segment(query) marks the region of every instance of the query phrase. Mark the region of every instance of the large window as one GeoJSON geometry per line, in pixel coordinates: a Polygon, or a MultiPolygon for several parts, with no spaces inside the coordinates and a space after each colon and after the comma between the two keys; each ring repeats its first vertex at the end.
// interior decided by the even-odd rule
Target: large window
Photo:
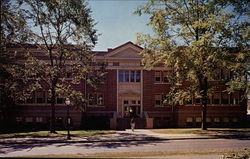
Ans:
{"type": "Polygon", "coordinates": [[[141,80],[140,74],[141,75],[140,71],[135,71],[123,70],[119,70],[119,74],[118,72],[119,78],[119,82],[140,82],[141,80]]]}
{"type": "Polygon", "coordinates": [[[232,93],[231,96],[230,100],[230,104],[235,105],[239,104],[239,93],[235,92],[236,93],[232,93]]]}

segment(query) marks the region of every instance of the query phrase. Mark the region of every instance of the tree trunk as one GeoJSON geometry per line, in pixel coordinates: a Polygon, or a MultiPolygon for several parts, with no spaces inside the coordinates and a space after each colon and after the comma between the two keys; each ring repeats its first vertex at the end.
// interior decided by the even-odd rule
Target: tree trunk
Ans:
{"type": "Polygon", "coordinates": [[[207,130],[207,124],[206,120],[207,112],[207,94],[208,86],[207,77],[205,77],[202,85],[203,85],[202,90],[202,95],[201,93],[202,97],[201,101],[202,103],[202,111],[201,115],[202,119],[201,128],[203,130],[207,130]]]}
{"type": "Polygon", "coordinates": [[[51,112],[50,127],[50,133],[56,133],[55,128],[55,105],[56,97],[55,90],[55,86],[56,85],[52,84],[51,93],[52,93],[51,100],[51,112]]]}

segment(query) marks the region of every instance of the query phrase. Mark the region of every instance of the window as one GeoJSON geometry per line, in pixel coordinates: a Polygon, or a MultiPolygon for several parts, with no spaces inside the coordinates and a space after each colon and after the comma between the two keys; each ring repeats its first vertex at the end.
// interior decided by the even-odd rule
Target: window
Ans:
{"type": "Polygon", "coordinates": [[[225,93],[222,93],[222,104],[229,104],[229,94],[225,93]]]}
{"type": "Polygon", "coordinates": [[[119,82],[140,82],[140,77],[141,79],[140,75],[140,71],[135,71],[123,70],[125,71],[120,70],[119,73],[119,82]]]}
{"type": "Polygon", "coordinates": [[[25,122],[33,122],[33,118],[31,117],[25,117],[25,122]]]}
{"type": "Polygon", "coordinates": [[[141,104],[141,101],[139,100],[138,99],[137,104],[141,104]]]}
{"type": "Polygon", "coordinates": [[[125,71],[125,81],[123,82],[129,82],[129,71],[125,71]]]}
{"type": "Polygon", "coordinates": [[[166,83],[170,83],[170,75],[171,71],[164,71],[163,74],[163,82],[166,83]]]}
{"type": "Polygon", "coordinates": [[[201,99],[200,98],[196,98],[195,101],[196,104],[201,104],[201,99]]]}
{"type": "Polygon", "coordinates": [[[140,82],[140,71],[136,71],[136,82],[140,82]]]}
{"type": "Polygon", "coordinates": [[[63,98],[58,98],[56,99],[57,103],[58,104],[64,104],[65,99],[63,98]]]}
{"type": "Polygon", "coordinates": [[[227,117],[226,117],[222,120],[227,123],[229,122],[229,118],[227,117]]]}
{"type": "Polygon", "coordinates": [[[36,122],[40,123],[43,122],[43,118],[41,117],[36,117],[36,122]]]}
{"type": "Polygon", "coordinates": [[[197,122],[201,122],[202,121],[201,117],[196,117],[195,121],[197,122]]]}
{"type": "Polygon", "coordinates": [[[124,104],[129,104],[129,101],[128,100],[124,100],[123,103],[124,104]]]}
{"type": "Polygon", "coordinates": [[[124,82],[124,71],[119,71],[119,82],[124,82]]]}
{"type": "Polygon", "coordinates": [[[156,83],[160,83],[161,81],[161,72],[159,71],[155,71],[155,81],[156,83]]]}
{"type": "Polygon", "coordinates": [[[188,100],[187,99],[186,104],[189,105],[193,104],[192,99],[188,100]]]}
{"type": "Polygon", "coordinates": [[[220,122],[220,118],[219,117],[215,117],[214,120],[214,122],[220,122]]]}
{"type": "Polygon", "coordinates": [[[131,71],[130,74],[130,82],[135,82],[135,71],[131,71]]]}
{"type": "Polygon", "coordinates": [[[104,105],[104,99],[103,94],[98,94],[97,103],[99,105],[104,105]]]}
{"type": "Polygon", "coordinates": [[[232,117],[232,122],[238,122],[238,118],[234,117],[233,119],[232,117]]]}
{"type": "Polygon", "coordinates": [[[162,95],[155,95],[155,106],[161,106],[162,104],[162,95]]]}
{"type": "Polygon", "coordinates": [[[173,71],[155,71],[155,83],[170,83],[170,76],[172,72],[173,71]]]}
{"type": "Polygon", "coordinates": [[[230,103],[234,105],[240,104],[239,103],[239,93],[235,93],[237,92],[231,94],[231,99],[230,103]]]}
{"type": "Polygon", "coordinates": [[[190,122],[188,123],[193,122],[193,118],[191,117],[187,117],[186,120],[186,122],[190,122]]]}
{"type": "Polygon", "coordinates": [[[33,103],[33,98],[28,98],[27,100],[26,98],[26,103],[30,103],[29,104],[33,103]]]}
{"type": "Polygon", "coordinates": [[[206,122],[209,122],[207,123],[211,122],[211,118],[209,117],[207,117],[206,120],[206,122]]]}
{"type": "Polygon", "coordinates": [[[89,99],[88,97],[89,101],[89,105],[97,105],[96,101],[97,99],[96,98],[96,94],[89,94],[89,99]]]}
{"type": "Polygon", "coordinates": [[[136,104],[136,100],[132,100],[132,104],[136,104]]]}
{"type": "Polygon", "coordinates": [[[220,93],[214,93],[213,96],[213,104],[220,104],[220,93]]]}
{"type": "Polygon", "coordinates": [[[22,117],[16,117],[16,122],[22,122],[22,117]]]}
{"type": "Polygon", "coordinates": [[[45,92],[43,91],[38,91],[36,94],[36,102],[39,103],[45,103],[45,92]]]}

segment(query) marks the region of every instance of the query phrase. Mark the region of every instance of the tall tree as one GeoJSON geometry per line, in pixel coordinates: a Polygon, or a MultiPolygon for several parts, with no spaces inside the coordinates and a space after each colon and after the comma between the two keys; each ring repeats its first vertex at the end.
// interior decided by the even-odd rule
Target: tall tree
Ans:
{"type": "MultiPolygon", "coordinates": [[[[13,59],[15,58],[15,55],[10,53],[6,48],[8,44],[13,43],[17,44],[29,41],[31,31],[27,28],[27,24],[25,18],[24,13],[20,6],[21,6],[22,2],[18,0],[0,0],[0,117],[4,120],[10,121],[6,118],[10,116],[9,112],[7,110],[12,106],[14,106],[14,100],[20,98],[24,97],[26,90],[24,87],[20,88],[21,85],[24,86],[25,79],[23,75],[24,75],[24,65],[22,64],[13,63],[13,59]]],[[[6,124],[7,122],[2,121],[6,124]]]]}
{"type": "Polygon", "coordinates": [[[81,106],[82,102],[87,102],[81,90],[74,89],[75,86],[84,80],[91,84],[95,85],[97,81],[100,81],[98,77],[103,76],[103,71],[95,72],[97,74],[96,78],[88,79],[88,74],[94,73],[95,64],[94,65],[93,55],[91,51],[97,40],[96,30],[94,28],[95,23],[91,16],[91,12],[86,3],[85,0],[54,0],[50,1],[44,0],[24,0],[28,19],[34,32],[34,44],[37,44],[37,50],[41,50],[40,53],[29,51],[27,55],[26,68],[26,73],[32,75],[38,79],[41,86],[42,87],[49,90],[51,102],[51,115],[50,132],[55,134],[55,108],[56,98],[59,96],[70,98],[74,105],[81,106]],[[66,72],[70,77],[72,74],[72,80],[66,80],[66,72]],[[41,59],[37,56],[42,56],[45,58],[41,59]]]}
{"type": "Polygon", "coordinates": [[[214,89],[216,85],[208,81],[218,75],[217,71],[222,68],[227,69],[237,74],[237,81],[231,82],[227,81],[230,86],[228,91],[234,91],[237,85],[242,90],[240,82],[246,83],[245,77],[248,70],[249,72],[249,12],[250,2],[245,0],[238,2],[227,0],[164,0],[150,0],[147,4],[137,9],[135,13],[140,14],[146,14],[150,15],[150,20],[148,24],[152,26],[155,36],[138,34],[138,44],[143,45],[144,49],[141,53],[144,57],[143,61],[146,68],[150,69],[154,66],[160,63],[167,67],[172,67],[175,73],[173,74],[171,79],[175,81],[171,87],[171,91],[167,95],[172,97],[174,102],[182,103],[183,100],[190,100],[193,94],[195,98],[200,98],[202,110],[202,130],[207,129],[206,120],[208,94],[214,89]],[[236,61],[238,65],[233,65],[236,61]]]}

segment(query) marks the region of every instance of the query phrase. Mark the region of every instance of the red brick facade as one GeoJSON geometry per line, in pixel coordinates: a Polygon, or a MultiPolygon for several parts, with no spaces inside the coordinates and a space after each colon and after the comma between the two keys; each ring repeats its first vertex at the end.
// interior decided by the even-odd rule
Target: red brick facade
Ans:
{"type": "MultiPolygon", "coordinates": [[[[138,53],[143,49],[129,42],[113,49],[110,49],[106,52],[96,52],[96,60],[104,60],[108,65],[106,79],[101,87],[96,90],[86,87],[83,81],[76,89],[83,91],[87,97],[94,96],[101,99],[101,105],[95,105],[88,103],[84,111],[75,110],[71,107],[70,114],[72,121],[72,126],[76,128],[97,129],[123,129],[129,127],[129,119],[127,114],[132,112],[136,116],[137,128],[156,128],[179,127],[199,127],[201,123],[201,106],[195,102],[194,98],[191,104],[184,103],[179,105],[171,105],[163,106],[157,98],[159,98],[171,89],[169,83],[156,82],[156,71],[162,71],[166,68],[160,67],[156,68],[150,71],[145,70],[140,64],[142,58],[138,53]]],[[[210,103],[208,104],[207,117],[208,126],[215,127],[220,127],[239,126],[246,120],[247,107],[247,103],[234,96],[227,96],[223,98],[224,94],[222,92],[225,88],[222,87],[217,90],[218,94],[211,97],[210,103]]],[[[48,123],[50,114],[50,104],[21,104],[15,111],[15,118],[17,122],[26,123],[48,123]]],[[[57,124],[62,127],[66,122],[66,105],[62,103],[56,105],[56,110],[57,124]]]]}

